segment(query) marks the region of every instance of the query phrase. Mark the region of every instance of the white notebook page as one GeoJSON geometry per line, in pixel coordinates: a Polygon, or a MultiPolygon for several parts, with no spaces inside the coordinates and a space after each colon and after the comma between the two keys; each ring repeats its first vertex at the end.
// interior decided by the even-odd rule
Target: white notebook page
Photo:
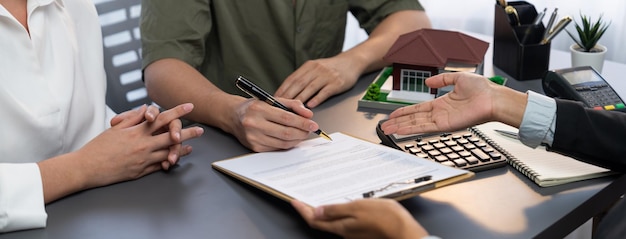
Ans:
{"type": "MultiPolygon", "coordinates": [[[[517,129],[511,126],[497,122],[490,122],[473,127],[489,138],[518,160],[516,169],[525,174],[541,186],[550,186],[557,185],[569,182],[604,176],[610,174],[610,170],[579,161],[573,158],[553,152],[547,151],[544,146],[540,146],[534,149],[526,146],[518,140],[507,137],[495,132],[496,129],[509,131],[517,133],[517,129]]],[[[514,166],[516,162],[508,162],[514,166]]]]}

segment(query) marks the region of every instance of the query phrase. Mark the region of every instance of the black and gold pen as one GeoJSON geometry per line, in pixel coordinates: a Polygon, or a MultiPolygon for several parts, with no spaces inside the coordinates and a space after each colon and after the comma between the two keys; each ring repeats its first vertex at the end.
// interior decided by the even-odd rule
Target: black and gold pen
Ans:
{"type": "MultiPolygon", "coordinates": [[[[256,98],[269,104],[273,106],[290,112],[295,113],[295,112],[279,102],[268,93],[251,82],[242,76],[239,76],[236,81],[236,86],[244,92],[251,96],[256,98]]],[[[314,132],[314,133],[328,140],[332,141],[328,134],[320,129],[314,132]]]]}

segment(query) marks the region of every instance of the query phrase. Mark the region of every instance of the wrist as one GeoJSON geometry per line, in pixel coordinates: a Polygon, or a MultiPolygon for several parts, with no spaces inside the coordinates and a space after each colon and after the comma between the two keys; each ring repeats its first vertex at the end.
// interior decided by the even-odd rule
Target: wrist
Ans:
{"type": "Polygon", "coordinates": [[[507,87],[501,86],[497,86],[495,91],[494,102],[494,120],[510,125],[517,128],[520,126],[526,108],[528,95],[525,93],[514,90],[507,87]]]}
{"type": "Polygon", "coordinates": [[[437,237],[433,237],[429,236],[428,232],[416,221],[411,217],[404,221],[405,222],[403,228],[404,229],[402,235],[389,237],[392,238],[413,238],[417,239],[421,238],[426,239],[440,239],[437,237]]]}
{"type": "Polygon", "coordinates": [[[64,168],[66,168],[68,172],[68,178],[74,185],[75,191],[79,191],[84,190],[91,188],[102,186],[99,182],[97,169],[91,165],[92,158],[91,158],[85,153],[83,148],[79,149],[79,150],[66,154],[67,157],[65,158],[66,162],[64,168]]]}
{"type": "Polygon", "coordinates": [[[208,122],[204,122],[217,127],[221,129],[230,134],[235,134],[240,128],[239,121],[239,116],[241,113],[242,105],[250,99],[237,95],[233,95],[222,92],[220,94],[216,95],[208,102],[216,102],[205,105],[206,110],[204,115],[208,117],[208,122]]]}
{"type": "Polygon", "coordinates": [[[213,108],[212,112],[207,112],[208,115],[213,115],[215,121],[217,122],[214,125],[221,129],[230,134],[237,135],[236,133],[241,130],[241,126],[239,122],[241,121],[240,117],[245,113],[247,106],[243,106],[252,99],[247,98],[237,95],[232,95],[224,93],[227,95],[220,98],[222,99],[217,99],[211,102],[221,102],[220,106],[216,107],[219,111],[215,112],[215,108],[213,108]]]}
{"type": "Polygon", "coordinates": [[[369,72],[383,68],[387,64],[382,61],[382,56],[378,57],[371,51],[367,51],[367,47],[363,46],[368,43],[366,41],[360,45],[341,53],[335,57],[339,58],[339,62],[345,63],[347,65],[341,68],[351,71],[353,71],[353,75],[357,78],[365,72],[369,72]]]}

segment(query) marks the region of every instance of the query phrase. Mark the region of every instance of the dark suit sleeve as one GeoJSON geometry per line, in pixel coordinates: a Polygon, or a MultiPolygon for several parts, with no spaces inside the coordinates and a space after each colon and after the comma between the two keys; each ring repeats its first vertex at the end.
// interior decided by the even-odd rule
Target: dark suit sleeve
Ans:
{"type": "Polygon", "coordinates": [[[574,157],[582,161],[610,169],[615,171],[626,172],[626,113],[621,112],[609,111],[595,110],[583,107],[583,105],[577,102],[556,99],[557,107],[557,114],[554,138],[551,150],[574,157]]]}

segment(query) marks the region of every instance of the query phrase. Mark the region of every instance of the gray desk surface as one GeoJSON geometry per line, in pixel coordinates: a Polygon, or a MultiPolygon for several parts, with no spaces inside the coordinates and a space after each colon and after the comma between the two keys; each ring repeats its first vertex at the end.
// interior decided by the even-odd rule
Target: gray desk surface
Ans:
{"type": "MultiPolygon", "coordinates": [[[[208,127],[203,137],[189,142],[194,148],[193,154],[183,159],[177,167],[169,172],[158,172],[137,180],[89,190],[64,198],[47,206],[48,218],[48,228],[23,231],[0,235],[1,239],[18,238],[247,238],[333,238],[333,235],[310,229],[287,203],[241,183],[212,169],[210,164],[215,161],[250,152],[232,137],[218,130],[208,127]]],[[[614,181],[623,189],[625,180],[608,177],[546,188],[541,188],[509,166],[478,173],[475,178],[469,181],[425,193],[419,196],[405,200],[401,203],[433,234],[446,238],[530,238],[540,233],[563,218],[562,224],[569,225],[573,223],[566,215],[571,212],[580,211],[579,205],[589,201],[597,194],[614,181]]],[[[387,118],[385,114],[357,111],[357,100],[375,76],[371,74],[363,77],[355,87],[346,93],[331,99],[315,110],[314,119],[328,132],[340,131],[375,142],[379,142],[375,132],[375,126],[378,121],[387,118]]],[[[607,64],[604,69],[608,80],[617,78],[620,70],[626,69],[622,64],[607,64]]],[[[519,82],[509,80],[519,90],[540,89],[539,81],[519,82]]],[[[570,59],[555,55],[567,53],[553,53],[552,61],[567,60],[566,64],[556,62],[556,68],[568,67],[570,59]]],[[[618,90],[623,96],[626,89],[622,83],[618,90]]],[[[561,227],[557,227],[556,233],[568,234],[561,227]]],[[[486,74],[500,73],[488,67],[486,74]]]]}

